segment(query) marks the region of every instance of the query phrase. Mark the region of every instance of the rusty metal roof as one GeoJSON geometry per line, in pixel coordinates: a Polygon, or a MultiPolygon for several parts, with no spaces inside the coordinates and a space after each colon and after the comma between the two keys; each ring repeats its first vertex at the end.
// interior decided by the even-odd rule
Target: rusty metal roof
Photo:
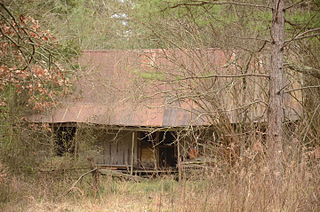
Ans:
{"type": "MultiPolygon", "coordinates": [[[[31,121],[35,122],[58,123],[65,123],[69,122],[103,124],[107,125],[128,126],[169,127],[175,127],[191,125],[207,125],[211,122],[199,113],[199,108],[193,101],[186,98],[182,100],[176,99],[172,100],[172,95],[167,95],[167,91],[171,89],[170,84],[161,79],[163,75],[170,76],[172,74],[173,79],[180,79],[193,77],[192,73],[188,73],[195,69],[208,70],[214,66],[216,73],[225,74],[225,70],[223,68],[234,55],[226,53],[220,50],[214,49],[199,50],[195,52],[189,52],[185,53],[180,50],[169,50],[154,49],[150,50],[116,50],[94,51],[84,51],[79,60],[81,68],[74,83],[76,88],[74,93],[69,97],[62,101],[59,107],[53,109],[49,112],[45,114],[37,114],[30,117],[31,121]],[[198,58],[192,62],[189,58],[198,58]],[[185,70],[180,73],[180,69],[185,70]]],[[[231,122],[237,122],[237,111],[232,109],[236,106],[235,102],[236,96],[226,93],[220,96],[223,107],[228,112],[231,122]]],[[[261,120],[265,118],[265,105],[260,105],[253,108],[251,114],[252,117],[260,117],[261,120]]],[[[254,88],[255,93],[252,98],[247,99],[251,101],[261,96],[261,90],[254,88]]],[[[296,112],[298,110],[295,102],[290,102],[291,100],[286,103],[292,106],[296,112]]],[[[181,88],[177,87],[175,93],[181,88]]],[[[215,79],[210,78],[212,83],[215,79]]],[[[203,74],[200,76],[207,76],[203,74]]]]}

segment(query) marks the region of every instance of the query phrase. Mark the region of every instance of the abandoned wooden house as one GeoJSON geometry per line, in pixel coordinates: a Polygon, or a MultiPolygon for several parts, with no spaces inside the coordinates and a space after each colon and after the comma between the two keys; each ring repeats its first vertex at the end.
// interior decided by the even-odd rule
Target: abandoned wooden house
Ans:
{"type": "MultiPolygon", "coordinates": [[[[59,107],[52,110],[46,114],[36,114],[30,118],[32,122],[49,123],[55,130],[59,146],[58,155],[68,150],[62,143],[71,140],[77,132],[77,128],[93,128],[98,142],[102,150],[100,155],[96,157],[96,163],[101,167],[124,170],[130,173],[154,171],[176,171],[183,161],[200,156],[199,150],[206,151],[196,145],[202,142],[212,142],[214,130],[211,126],[224,122],[235,124],[241,121],[249,123],[257,123],[266,121],[266,105],[265,107],[267,81],[263,59],[252,62],[251,68],[245,71],[247,78],[227,77],[243,73],[239,59],[234,52],[227,53],[217,49],[195,50],[167,50],[156,49],[152,50],[127,51],[121,50],[93,51],[85,51],[79,59],[81,68],[75,81],[75,92],[61,103],[59,107]],[[199,129],[202,125],[210,129],[206,133],[183,136],[179,134],[187,128],[199,129]]],[[[301,110],[297,101],[300,97],[300,92],[294,92],[295,98],[285,98],[286,116],[292,120],[296,120],[301,110]]]]}

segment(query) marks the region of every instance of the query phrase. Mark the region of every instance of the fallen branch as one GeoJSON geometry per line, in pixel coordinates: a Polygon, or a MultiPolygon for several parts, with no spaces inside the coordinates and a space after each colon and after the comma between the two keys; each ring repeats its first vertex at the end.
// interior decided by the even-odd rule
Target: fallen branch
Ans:
{"type": "Polygon", "coordinates": [[[70,193],[73,189],[79,189],[75,187],[78,182],[80,182],[83,177],[95,171],[97,171],[97,168],[93,168],[95,169],[90,170],[87,172],[81,175],[72,185],[66,192],[58,197],[59,198],[65,196],[70,193]]]}

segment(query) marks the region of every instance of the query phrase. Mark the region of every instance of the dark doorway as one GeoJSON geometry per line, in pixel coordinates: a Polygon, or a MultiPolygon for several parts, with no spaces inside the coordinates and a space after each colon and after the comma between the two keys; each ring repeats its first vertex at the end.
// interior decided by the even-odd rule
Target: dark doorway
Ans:
{"type": "Polygon", "coordinates": [[[177,163],[176,145],[175,140],[176,140],[176,136],[174,132],[168,131],[164,131],[166,132],[160,132],[159,137],[159,145],[158,149],[159,153],[159,166],[162,168],[169,168],[176,167],[177,163]]]}
{"type": "Polygon", "coordinates": [[[175,132],[169,131],[165,131],[163,132],[155,132],[151,133],[147,132],[139,132],[138,135],[139,149],[139,153],[138,157],[140,161],[140,166],[144,168],[152,168],[150,169],[159,168],[175,168],[177,164],[177,155],[175,139],[176,140],[175,132]]]}
{"type": "Polygon", "coordinates": [[[56,137],[55,141],[56,145],[56,153],[58,156],[62,156],[66,153],[74,153],[75,149],[75,145],[73,139],[75,135],[76,131],[76,127],[55,127],[54,130],[56,137]]]}
{"type": "Polygon", "coordinates": [[[161,168],[163,168],[176,167],[177,161],[177,159],[175,155],[175,148],[172,146],[160,146],[159,149],[159,164],[161,168]]]}

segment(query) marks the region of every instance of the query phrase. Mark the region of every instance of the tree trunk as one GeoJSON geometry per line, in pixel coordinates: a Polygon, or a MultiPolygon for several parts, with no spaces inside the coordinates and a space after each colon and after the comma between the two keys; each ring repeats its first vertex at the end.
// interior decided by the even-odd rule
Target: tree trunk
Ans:
{"type": "Polygon", "coordinates": [[[283,88],[284,81],[283,58],[284,36],[284,0],[274,0],[273,11],[273,16],[271,30],[272,41],[271,50],[271,64],[269,90],[269,103],[268,114],[267,137],[268,157],[270,164],[269,164],[271,169],[277,176],[281,174],[282,169],[283,141],[283,127],[282,125],[284,120],[283,101],[283,94],[284,96],[283,88]]]}

